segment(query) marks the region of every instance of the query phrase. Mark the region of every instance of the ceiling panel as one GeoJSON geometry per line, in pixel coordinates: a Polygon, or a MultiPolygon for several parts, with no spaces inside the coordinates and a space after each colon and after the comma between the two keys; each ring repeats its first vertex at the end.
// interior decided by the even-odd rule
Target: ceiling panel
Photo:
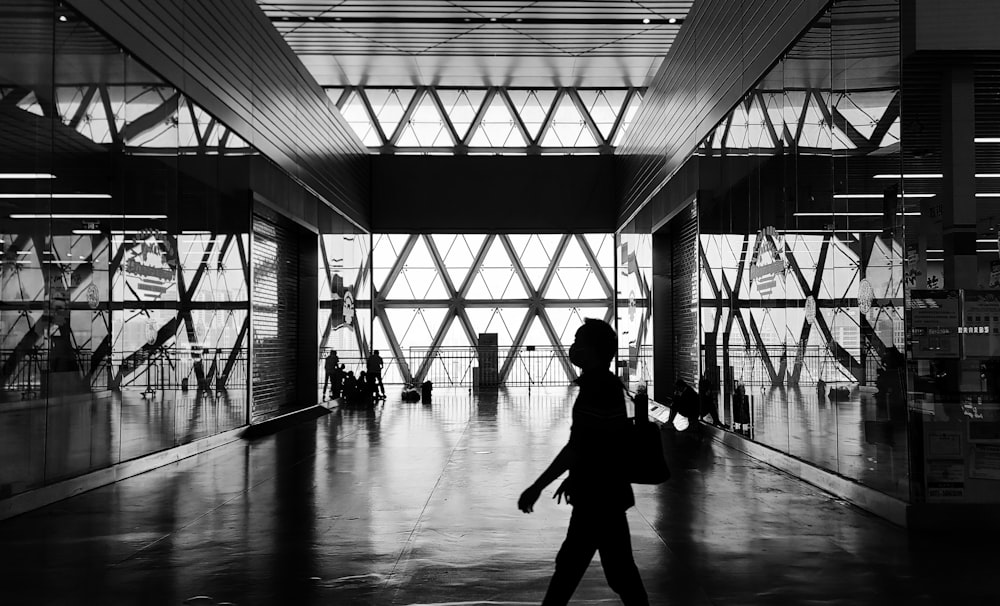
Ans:
{"type": "Polygon", "coordinates": [[[693,0],[538,1],[534,2],[410,0],[396,1],[348,0],[337,3],[326,1],[257,1],[283,37],[324,86],[366,85],[373,86],[424,85],[451,86],[571,86],[594,87],[645,86],[675,39],[693,0]]]}

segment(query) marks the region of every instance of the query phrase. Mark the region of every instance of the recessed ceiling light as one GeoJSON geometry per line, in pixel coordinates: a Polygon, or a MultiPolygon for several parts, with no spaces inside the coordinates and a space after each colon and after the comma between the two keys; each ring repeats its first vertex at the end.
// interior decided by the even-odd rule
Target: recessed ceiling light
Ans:
{"type": "Polygon", "coordinates": [[[54,179],[55,175],[47,173],[0,173],[0,179],[54,179]]]}
{"type": "Polygon", "coordinates": [[[649,24],[650,23],[650,19],[648,18],[643,18],[642,22],[645,24],[649,24]]]}
{"type": "Polygon", "coordinates": [[[668,23],[672,24],[676,24],[677,23],[677,19],[675,18],[670,18],[668,21],[668,23]]]}

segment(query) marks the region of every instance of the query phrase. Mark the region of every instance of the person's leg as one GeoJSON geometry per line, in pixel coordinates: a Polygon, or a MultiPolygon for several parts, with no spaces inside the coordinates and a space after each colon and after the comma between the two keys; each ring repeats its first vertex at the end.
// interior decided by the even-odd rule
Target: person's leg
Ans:
{"type": "Polygon", "coordinates": [[[331,374],[330,372],[326,372],[324,382],[322,394],[324,398],[325,397],[327,390],[328,385],[331,383],[331,374]]]}
{"type": "Polygon", "coordinates": [[[625,606],[649,606],[648,597],[633,557],[631,545],[630,533],[625,512],[609,512],[600,526],[601,530],[599,549],[602,566],[610,587],[619,595],[625,606]]]}
{"type": "Polygon", "coordinates": [[[574,508],[566,537],[556,557],[555,571],[550,582],[541,606],[564,606],[568,603],[589,565],[597,548],[600,520],[574,508]]]}
{"type": "Polygon", "coordinates": [[[384,385],[381,373],[381,370],[375,374],[375,378],[378,389],[382,396],[385,396],[385,392],[384,385]]]}

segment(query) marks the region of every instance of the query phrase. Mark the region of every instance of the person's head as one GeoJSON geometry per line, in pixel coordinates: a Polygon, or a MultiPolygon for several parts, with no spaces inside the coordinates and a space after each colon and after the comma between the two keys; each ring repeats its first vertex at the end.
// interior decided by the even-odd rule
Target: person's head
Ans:
{"type": "Polygon", "coordinates": [[[373,351],[374,355],[379,355],[379,350],[375,350],[373,351]]]}
{"type": "Polygon", "coordinates": [[[583,370],[606,369],[614,357],[617,347],[617,336],[612,327],[602,320],[587,318],[584,323],[576,332],[574,342],[570,348],[569,353],[570,361],[583,370]]]}
{"type": "Polygon", "coordinates": [[[675,383],[675,390],[679,392],[683,392],[687,386],[686,382],[681,378],[678,378],[675,383]]]}

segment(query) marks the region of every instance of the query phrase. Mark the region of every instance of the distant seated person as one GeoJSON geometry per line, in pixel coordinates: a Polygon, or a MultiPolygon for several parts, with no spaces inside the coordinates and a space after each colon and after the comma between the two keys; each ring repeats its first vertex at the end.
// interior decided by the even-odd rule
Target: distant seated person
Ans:
{"type": "Polygon", "coordinates": [[[343,386],[343,399],[348,403],[352,403],[357,400],[358,383],[353,371],[348,371],[344,379],[343,386]]]}
{"type": "Polygon", "coordinates": [[[666,424],[668,428],[674,428],[674,420],[677,414],[681,415],[691,423],[699,417],[700,407],[700,400],[696,391],[682,379],[678,379],[675,384],[675,388],[668,418],[666,424]]]}
{"type": "Polygon", "coordinates": [[[366,371],[361,371],[358,376],[356,387],[356,393],[351,403],[360,406],[370,406],[373,401],[373,397],[371,389],[371,378],[366,371]]]}

